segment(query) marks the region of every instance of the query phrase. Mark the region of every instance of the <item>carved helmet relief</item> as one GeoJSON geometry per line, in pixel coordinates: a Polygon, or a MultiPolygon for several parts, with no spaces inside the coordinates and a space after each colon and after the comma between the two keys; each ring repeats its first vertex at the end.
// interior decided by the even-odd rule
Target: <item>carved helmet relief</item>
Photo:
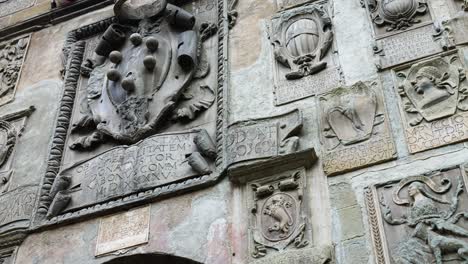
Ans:
{"type": "MultiPolygon", "coordinates": [[[[372,134],[374,126],[383,123],[383,113],[378,113],[377,100],[375,92],[362,82],[360,82],[347,89],[343,87],[336,89],[320,98],[323,108],[324,114],[322,122],[324,123],[323,132],[325,138],[337,138],[341,144],[348,145],[364,141],[370,138],[372,134]]],[[[333,145],[328,147],[333,149],[337,145],[333,145]]]]}
{"type": "Polygon", "coordinates": [[[453,63],[459,60],[458,56],[451,56],[447,61],[442,58],[438,58],[422,62],[414,65],[406,72],[400,72],[396,75],[403,80],[400,84],[398,90],[404,102],[404,110],[415,117],[409,122],[413,126],[419,124],[422,120],[431,121],[450,116],[454,114],[459,109],[464,111],[468,110],[468,106],[466,100],[468,93],[466,85],[464,82],[465,78],[465,69],[458,67],[453,63]]]}
{"type": "Polygon", "coordinates": [[[274,48],[275,59],[284,67],[291,69],[285,76],[287,80],[297,79],[320,72],[326,68],[327,62],[323,61],[331,46],[333,39],[333,35],[331,27],[331,21],[324,6],[314,5],[308,5],[301,8],[285,11],[279,15],[279,22],[274,23],[270,36],[270,40],[274,48]]]}

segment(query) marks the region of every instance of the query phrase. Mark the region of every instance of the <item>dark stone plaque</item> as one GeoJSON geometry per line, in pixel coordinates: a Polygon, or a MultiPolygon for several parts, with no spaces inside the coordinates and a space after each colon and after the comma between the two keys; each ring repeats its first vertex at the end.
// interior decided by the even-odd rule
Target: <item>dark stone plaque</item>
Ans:
{"type": "Polygon", "coordinates": [[[466,169],[462,166],[433,172],[422,175],[411,176],[398,181],[375,185],[366,190],[365,195],[367,204],[375,255],[377,264],[396,263],[465,263],[468,259],[468,221],[466,207],[468,200],[466,189],[466,169]]]}
{"type": "Polygon", "coordinates": [[[409,152],[414,153],[462,141],[468,139],[468,90],[468,85],[465,74],[466,70],[463,61],[463,55],[455,50],[451,52],[410,65],[403,66],[394,70],[397,90],[400,96],[400,109],[403,119],[409,152]]]}
{"type": "Polygon", "coordinates": [[[321,141],[324,148],[323,163],[325,173],[329,175],[360,168],[396,158],[396,150],[391,133],[380,86],[377,82],[367,83],[359,82],[350,87],[340,87],[320,96],[320,115],[321,141]]]}

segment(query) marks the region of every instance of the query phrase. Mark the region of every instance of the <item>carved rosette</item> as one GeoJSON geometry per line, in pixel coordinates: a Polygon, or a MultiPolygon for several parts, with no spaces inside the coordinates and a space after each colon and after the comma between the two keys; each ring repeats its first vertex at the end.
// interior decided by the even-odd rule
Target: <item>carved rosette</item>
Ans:
{"type": "Polygon", "coordinates": [[[323,59],[328,53],[333,41],[333,36],[331,20],[325,6],[316,4],[311,4],[291,10],[287,10],[280,13],[273,23],[270,34],[270,41],[274,48],[274,55],[277,63],[290,70],[285,75],[287,80],[299,79],[306,76],[315,74],[323,70],[327,67],[327,62],[323,59]]]}
{"type": "Polygon", "coordinates": [[[468,87],[466,81],[466,72],[461,63],[458,55],[451,55],[446,57],[439,57],[418,63],[411,66],[408,70],[397,72],[397,76],[400,81],[398,87],[398,91],[401,97],[404,110],[407,113],[409,125],[414,126],[418,125],[424,121],[429,122],[454,115],[458,111],[468,111],[468,87]]]}
{"type": "Polygon", "coordinates": [[[260,258],[266,256],[272,248],[277,251],[282,251],[288,248],[301,248],[307,246],[309,243],[307,239],[306,219],[303,213],[303,194],[305,186],[305,172],[302,168],[294,171],[289,171],[275,177],[258,181],[251,182],[251,231],[252,229],[251,254],[253,258],[260,258]]]}
{"type": "Polygon", "coordinates": [[[396,263],[465,263],[468,259],[468,232],[466,228],[468,221],[465,203],[467,199],[466,186],[466,170],[463,166],[431,172],[423,175],[412,176],[396,181],[375,185],[366,189],[366,198],[372,237],[377,264],[396,263]]]}
{"type": "Polygon", "coordinates": [[[429,9],[426,0],[366,0],[367,7],[370,13],[372,21],[379,27],[385,27],[386,31],[405,30],[423,21],[417,17],[427,13],[429,9]]]}

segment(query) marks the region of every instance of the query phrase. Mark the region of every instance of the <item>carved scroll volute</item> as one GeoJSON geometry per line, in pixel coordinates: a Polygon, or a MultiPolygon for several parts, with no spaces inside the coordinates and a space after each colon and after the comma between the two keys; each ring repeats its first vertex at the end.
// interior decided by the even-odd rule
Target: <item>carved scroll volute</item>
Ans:
{"type": "Polygon", "coordinates": [[[321,71],[327,67],[327,62],[323,60],[330,48],[333,41],[333,33],[331,27],[331,21],[324,6],[311,5],[303,8],[299,8],[294,10],[286,11],[280,15],[280,22],[273,27],[271,34],[270,39],[274,48],[275,59],[284,67],[289,68],[290,72],[285,75],[287,80],[298,79],[308,75],[312,75],[321,71]]]}

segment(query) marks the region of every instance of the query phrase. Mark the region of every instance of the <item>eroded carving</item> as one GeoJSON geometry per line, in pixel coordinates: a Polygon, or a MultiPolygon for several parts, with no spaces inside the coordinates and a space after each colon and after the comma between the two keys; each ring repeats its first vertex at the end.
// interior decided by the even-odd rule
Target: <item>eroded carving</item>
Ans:
{"type": "Polygon", "coordinates": [[[370,216],[373,230],[380,230],[384,232],[375,233],[374,241],[381,239],[386,241],[387,248],[379,246],[376,250],[381,257],[378,263],[438,263],[460,263],[468,261],[468,231],[465,226],[468,217],[468,213],[464,211],[463,205],[466,201],[465,175],[461,172],[459,167],[430,173],[424,175],[408,177],[396,183],[383,184],[373,187],[371,203],[367,205],[377,206],[379,213],[370,216]],[[374,226],[380,223],[375,218],[382,218],[381,226],[374,226]],[[386,250],[389,254],[382,254],[386,250]],[[391,257],[385,260],[385,256],[391,257]]]}
{"type": "Polygon", "coordinates": [[[305,172],[302,168],[273,176],[266,179],[254,181],[249,184],[251,187],[251,226],[252,234],[251,249],[252,247],[251,255],[255,258],[260,258],[268,255],[271,250],[282,251],[288,248],[302,248],[307,246],[310,232],[306,227],[306,221],[303,209],[303,194],[305,186],[305,172]]]}
{"type": "Polygon", "coordinates": [[[411,67],[396,71],[396,76],[398,84],[398,92],[401,98],[401,105],[405,120],[407,138],[409,142],[409,147],[411,152],[415,152],[459,141],[465,139],[466,135],[464,125],[464,117],[468,108],[468,103],[467,98],[468,94],[466,78],[466,71],[459,57],[455,52],[442,57],[438,57],[414,64],[411,67]],[[445,137],[444,142],[434,142],[429,145],[424,142],[438,137],[445,137]],[[453,132],[450,124],[455,122],[453,132]],[[436,122],[440,122],[437,127],[435,127],[436,122]],[[428,138],[428,135],[433,135],[428,138]]]}
{"type": "Polygon", "coordinates": [[[1,43],[0,44],[0,105],[10,102],[13,98],[15,93],[16,86],[20,76],[23,63],[29,41],[29,36],[18,39],[1,43]]]}
{"type": "Polygon", "coordinates": [[[321,116],[320,120],[321,134],[321,141],[325,148],[325,154],[323,158],[324,171],[329,175],[339,172],[362,167],[395,158],[396,151],[390,131],[383,101],[379,86],[377,82],[367,83],[359,82],[350,87],[340,87],[319,97],[320,102],[321,116]]]}

